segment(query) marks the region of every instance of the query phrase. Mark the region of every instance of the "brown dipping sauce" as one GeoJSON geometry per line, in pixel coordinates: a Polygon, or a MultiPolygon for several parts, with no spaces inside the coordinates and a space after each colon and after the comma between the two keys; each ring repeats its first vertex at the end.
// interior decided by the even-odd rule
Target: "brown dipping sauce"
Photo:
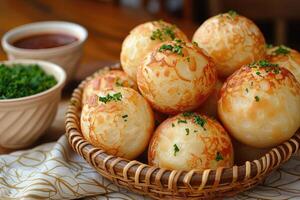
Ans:
{"type": "Polygon", "coordinates": [[[70,35],[58,33],[46,33],[42,34],[38,34],[29,36],[22,38],[19,39],[12,43],[12,45],[19,48],[28,49],[44,49],[58,47],[70,44],[78,40],[76,37],[70,35]]]}

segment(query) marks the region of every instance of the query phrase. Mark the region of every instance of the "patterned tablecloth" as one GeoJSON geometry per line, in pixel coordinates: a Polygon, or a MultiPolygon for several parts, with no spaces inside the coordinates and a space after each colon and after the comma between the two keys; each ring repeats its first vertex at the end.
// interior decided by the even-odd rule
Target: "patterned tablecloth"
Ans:
{"type": "MultiPolygon", "coordinates": [[[[0,148],[0,164],[0,199],[69,199],[82,198],[85,200],[104,199],[109,200],[126,199],[149,199],[149,198],[132,193],[116,186],[109,181],[105,179],[92,168],[78,155],[73,151],[69,145],[65,136],[61,136],[64,130],[64,115],[67,103],[64,100],[60,105],[59,111],[54,122],[43,138],[38,142],[43,143],[49,141],[53,141],[59,138],[57,142],[47,143],[27,151],[19,151],[8,154],[6,150],[0,148]]],[[[285,199],[296,200],[300,200],[300,155],[294,157],[266,179],[264,183],[251,190],[229,199],[261,199],[280,200],[285,199]]]]}

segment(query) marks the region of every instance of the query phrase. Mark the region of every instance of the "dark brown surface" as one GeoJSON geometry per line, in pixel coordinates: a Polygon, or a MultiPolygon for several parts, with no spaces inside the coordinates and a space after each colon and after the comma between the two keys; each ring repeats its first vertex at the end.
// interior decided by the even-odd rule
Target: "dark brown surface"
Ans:
{"type": "Polygon", "coordinates": [[[79,40],[74,36],[65,34],[57,33],[44,33],[41,29],[41,33],[19,38],[16,41],[12,42],[12,45],[19,48],[28,49],[42,49],[58,47],[70,44],[79,40]]]}
{"type": "MultiPolygon", "coordinates": [[[[187,21],[180,21],[165,15],[157,16],[152,16],[142,9],[133,9],[119,6],[112,3],[104,3],[100,1],[90,0],[16,0],[0,0],[0,36],[2,37],[5,32],[17,26],[28,23],[47,20],[62,20],[69,21],[81,24],[88,30],[89,34],[84,50],[84,54],[82,59],[82,63],[76,74],[76,79],[81,80],[96,70],[102,65],[110,61],[115,61],[119,60],[121,45],[123,40],[132,28],[141,23],[151,20],[162,18],[176,24],[191,38],[198,25],[193,24],[187,21]]],[[[1,48],[0,55],[0,60],[6,59],[6,55],[1,48]]]]}

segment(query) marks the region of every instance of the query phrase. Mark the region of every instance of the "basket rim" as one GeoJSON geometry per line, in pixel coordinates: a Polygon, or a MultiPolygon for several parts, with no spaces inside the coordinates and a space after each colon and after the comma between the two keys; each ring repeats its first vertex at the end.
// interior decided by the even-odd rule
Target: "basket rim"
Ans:
{"type": "Polygon", "coordinates": [[[136,160],[129,160],[108,154],[103,150],[94,146],[83,138],[80,128],[80,118],[78,113],[81,109],[81,97],[83,88],[86,83],[105,69],[111,70],[114,69],[120,69],[120,63],[105,67],[100,69],[90,76],[83,80],[73,92],[68,107],[65,118],[66,135],[72,148],[83,157],[88,162],[96,168],[100,168],[107,173],[113,179],[120,177],[126,180],[134,181],[137,184],[142,182],[147,184],[151,187],[152,184],[175,191],[181,190],[179,188],[187,187],[193,190],[201,190],[207,188],[215,188],[220,185],[223,186],[242,183],[251,180],[258,179],[262,180],[265,176],[285,162],[290,159],[293,154],[299,150],[300,142],[300,130],[299,128],[293,137],[281,144],[273,148],[259,159],[251,161],[247,161],[242,165],[235,165],[230,168],[224,168],[220,167],[215,170],[211,169],[202,170],[172,170],[151,166],[136,160]]]}

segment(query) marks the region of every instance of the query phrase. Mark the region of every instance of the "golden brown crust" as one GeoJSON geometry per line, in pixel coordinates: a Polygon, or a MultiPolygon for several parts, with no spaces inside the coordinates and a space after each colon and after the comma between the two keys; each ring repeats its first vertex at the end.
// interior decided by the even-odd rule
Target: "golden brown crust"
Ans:
{"type": "Polygon", "coordinates": [[[233,17],[228,14],[222,14],[213,17],[207,20],[198,28],[193,37],[193,41],[197,42],[200,48],[203,48],[213,60],[216,64],[219,77],[227,77],[243,65],[248,64],[256,60],[262,59],[265,55],[265,40],[263,35],[257,26],[250,20],[240,15],[237,15],[233,17]]]}
{"type": "Polygon", "coordinates": [[[285,54],[277,54],[275,53],[278,48],[282,46],[275,46],[277,47],[269,48],[267,51],[267,58],[270,62],[279,64],[281,66],[287,69],[295,76],[299,83],[300,81],[300,53],[297,51],[293,49],[287,47],[283,47],[283,48],[288,50],[289,52],[285,54]]]}
{"type": "Polygon", "coordinates": [[[261,148],[270,147],[283,142],[291,137],[300,126],[300,85],[289,71],[283,68],[275,67],[254,67],[244,66],[227,79],[222,88],[220,94],[220,98],[218,102],[218,112],[219,116],[227,130],[239,141],[250,146],[261,148]]]}
{"type": "Polygon", "coordinates": [[[193,116],[183,116],[183,114],[179,114],[173,117],[169,118],[160,125],[155,132],[150,142],[148,153],[148,161],[150,165],[168,169],[189,170],[194,169],[199,170],[210,169],[215,169],[218,167],[231,167],[233,164],[233,149],[230,138],[222,126],[217,122],[203,115],[193,113],[193,116]],[[203,127],[196,123],[195,124],[194,115],[195,115],[206,121],[203,127]],[[177,145],[179,151],[174,152],[174,145],[177,145]]]}
{"type": "Polygon", "coordinates": [[[107,153],[129,159],[133,159],[143,152],[147,146],[153,132],[154,126],[154,118],[152,110],[147,101],[137,92],[130,88],[121,87],[110,90],[105,90],[100,92],[99,95],[104,97],[109,94],[111,95],[121,93],[122,97],[121,100],[114,101],[114,100],[105,103],[103,102],[98,102],[97,106],[91,106],[87,104],[83,106],[81,118],[81,127],[83,135],[89,142],[95,146],[105,150],[107,153]]]}
{"type": "Polygon", "coordinates": [[[158,39],[151,39],[153,32],[157,30],[162,30],[162,28],[167,27],[172,28],[174,33],[174,37],[188,42],[186,35],[177,27],[173,25],[163,21],[153,21],[147,22],[139,25],[133,29],[123,42],[121,52],[120,59],[123,70],[131,77],[136,81],[137,68],[143,60],[146,54],[150,52],[154,47],[162,42],[166,41],[170,41],[173,39],[166,34],[162,34],[162,40],[158,39]]]}
{"type": "Polygon", "coordinates": [[[176,42],[168,42],[158,45],[153,52],[149,53],[140,67],[138,67],[137,78],[139,90],[155,109],[163,113],[172,114],[193,109],[197,107],[207,98],[213,87],[216,81],[216,71],[214,67],[214,63],[197,47],[190,43],[180,44],[182,47],[182,55],[168,51],[161,51],[160,48],[164,45],[176,45],[176,42]]]}
{"type": "Polygon", "coordinates": [[[93,105],[97,105],[97,101],[98,97],[97,94],[101,91],[108,89],[112,89],[120,87],[129,87],[137,91],[137,86],[136,84],[124,71],[120,70],[109,70],[95,77],[86,84],[83,90],[82,103],[85,104],[93,105]]]}

